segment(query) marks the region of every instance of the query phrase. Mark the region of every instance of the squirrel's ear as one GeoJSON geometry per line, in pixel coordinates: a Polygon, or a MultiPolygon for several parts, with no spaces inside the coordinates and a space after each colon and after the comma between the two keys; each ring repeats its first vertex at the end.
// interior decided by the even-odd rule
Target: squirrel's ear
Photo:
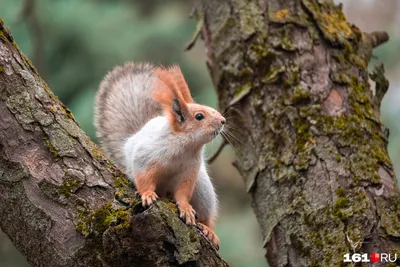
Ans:
{"type": "Polygon", "coordinates": [[[177,120],[179,123],[183,123],[185,120],[184,111],[179,100],[177,98],[173,98],[172,101],[172,111],[175,116],[176,116],[177,120]]]}
{"type": "Polygon", "coordinates": [[[178,65],[174,65],[167,69],[172,76],[176,85],[176,90],[179,91],[182,96],[184,101],[187,103],[192,103],[194,102],[191,96],[190,91],[183,75],[179,66],[178,65]]]}

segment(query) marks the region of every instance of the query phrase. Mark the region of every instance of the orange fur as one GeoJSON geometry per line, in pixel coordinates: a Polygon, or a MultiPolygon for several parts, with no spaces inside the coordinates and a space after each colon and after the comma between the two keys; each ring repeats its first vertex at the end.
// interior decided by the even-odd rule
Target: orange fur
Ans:
{"type": "Polygon", "coordinates": [[[198,219],[199,223],[205,224],[207,226],[212,229],[214,229],[215,225],[215,218],[205,217],[199,217],[198,219]]]}
{"type": "Polygon", "coordinates": [[[174,79],[177,86],[177,89],[181,92],[182,96],[186,103],[192,103],[194,102],[191,96],[190,91],[186,82],[179,66],[178,65],[174,65],[167,69],[170,72],[174,79]]]}
{"type": "Polygon", "coordinates": [[[207,217],[199,217],[198,220],[198,224],[202,230],[205,236],[215,245],[219,248],[219,244],[220,242],[218,237],[213,230],[215,226],[215,218],[207,217]]]}
{"type": "Polygon", "coordinates": [[[137,190],[141,196],[142,201],[142,205],[145,207],[149,206],[158,199],[158,195],[155,192],[158,182],[158,177],[161,170],[161,166],[156,163],[148,167],[145,171],[144,171],[140,173],[137,173],[133,176],[135,176],[135,181],[137,189],[137,190]]]}
{"type": "Polygon", "coordinates": [[[138,173],[134,174],[137,191],[141,194],[142,194],[147,191],[155,191],[157,184],[157,180],[159,173],[161,169],[161,166],[157,166],[160,165],[156,163],[148,167],[145,171],[138,173]]]}
{"type": "Polygon", "coordinates": [[[176,132],[180,131],[179,125],[176,119],[175,115],[172,111],[172,99],[177,98],[184,113],[188,113],[187,103],[192,103],[193,101],[188,87],[180,70],[178,66],[174,66],[167,69],[160,67],[154,68],[153,73],[159,80],[157,83],[152,95],[153,99],[161,104],[165,114],[171,123],[172,129],[176,132]]]}
{"type": "Polygon", "coordinates": [[[188,170],[186,177],[183,178],[177,186],[174,195],[176,201],[179,202],[189,202],[192,197],[192,196],[197,179],[197,170],[193,169],[189,171],[188,170]]]}
{"type": "Polygon", "coordinates": [[[204,235],[219,249],[219,246],[220,242],[218,237],[212,229],[207,225],[200,222],[198,224],[202,230],[204,235]]]}
{"type": "Polygon", "coordinates": [[[187,224],[195,224],[195,212],[193,208],[189,203],[191,199],[197,179],[197,170],[193,169],[188,171],[186,177],[183,178],[177,186],[174,195],[176,201],[180,212],[180,217],[184,219],[187,224]]]}

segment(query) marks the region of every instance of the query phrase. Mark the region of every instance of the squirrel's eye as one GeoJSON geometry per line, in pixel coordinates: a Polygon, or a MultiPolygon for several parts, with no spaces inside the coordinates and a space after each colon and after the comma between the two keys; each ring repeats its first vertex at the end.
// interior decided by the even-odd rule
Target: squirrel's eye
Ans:
{"type": "Polygon", "coordinates": [[[195,115],[195,119],[197,120],[201,120],[204,119],[204,115],[200,113],[198,113],[195,115]]]}

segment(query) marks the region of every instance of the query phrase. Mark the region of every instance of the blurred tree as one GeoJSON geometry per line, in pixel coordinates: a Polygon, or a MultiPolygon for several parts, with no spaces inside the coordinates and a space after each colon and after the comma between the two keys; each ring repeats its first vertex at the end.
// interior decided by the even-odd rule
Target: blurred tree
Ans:
{"type": "Polygon", "coordinates": [[[206,47],[210,72],[217,90],[220,105],[228,114],[242,118],[230,125],[245,131],[237,145],[238,159],[236,164],[252,197],[252,205],[262,230],[269,266],[341,266],[344,253],[400,252],[400,194],[387,151],[387,133],[380,124],[379,111],[380,103],[388,85],[381,65],[371,77],[376,81],[375,94],[370,91],[368,67],[373,48],[388,40],[385,32],[363,33],[355,26],[347,22],[340,5],[336,6],[332,1],[303,0],[277,1],[221,1],[203,0],[197,7],[196,13],[206,47]]]}

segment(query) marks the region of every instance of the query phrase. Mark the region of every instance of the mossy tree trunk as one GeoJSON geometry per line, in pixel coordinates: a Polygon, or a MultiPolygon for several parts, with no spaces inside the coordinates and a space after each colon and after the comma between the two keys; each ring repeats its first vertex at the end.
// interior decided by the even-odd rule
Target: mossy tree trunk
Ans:
{"type": "Polygon", "coordinates": [[[196,227],[188,227],[178,218],[176,205],[162,200],[145,211],[135,196],[132,184],[106,159],[101,151],[78,126],[71,113],[50,90],[30,62],[21,52],[9,32],[0,19],[0,215],[0,226],[14,244],[33,266],[178,266],[228,266],[196,227]]]}
{"type": "Polygon", "coordinates": [[[243,177],[248,191],[252,197],[252,206],[260,225],[270,266],[339,266],[343,264],[343,253],[397,252],[400,256],[400,194],[387,151],[387,132],[380,122],[379,105],[388,85],[383,75],[383,67],[378,68],[372,77],[376,80],[375,94],[371,91],[367,66],[374,47],[387,40],[388,36],[385,32],[363,33],[355,26],[348,23],[339,5],[335,6],[333,1],[301,0],[227,0],[223,1],[201,0],[195,11],[201,35],[205,43],[209,69],[216,87],[221,109],[227,111],[228,123],[241,130],[244,134],[233,131],[241,140],[235,144],[238,153],[236,165],[243,177]]]}

